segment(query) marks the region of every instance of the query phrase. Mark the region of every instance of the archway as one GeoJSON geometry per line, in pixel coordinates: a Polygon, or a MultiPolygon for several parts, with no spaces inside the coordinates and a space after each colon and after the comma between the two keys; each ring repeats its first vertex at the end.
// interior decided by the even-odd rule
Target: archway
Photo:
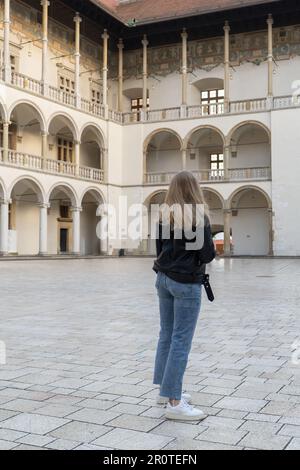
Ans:
{"type": "Polygon", "coordinates": [[[80,166],[85,167],[93,168],[99,170],[104,170],[104,152],[103,137],[101,133],[97,127],[93,125],[87,125],[83,130],[81,136],[80,143],[81,141],[80,150],[80,166]]]}
{"type": "Polygon", "coordinates": [[[147,139],[144,146],[145,148],[145,167],[146,181],[149,183],[168,183],[174,174],[182,170],[183,166],[182,157],[182,143],[180,137],[173,131],[166,129],[156,132],[147,139]]]}
{"type": "Polygon", "coordinates": [[[145,203],[147,209],[147,213],[148,235],[145,245],[145,250],[147,254],[155,256],[156,254],[156,241],[153,236],[155,233],[156,225],[158,221],[158,207],[164,203],[167,191],[157,191],[148,197],[145,203]]]}
{"type": "Polygon", "coordinates": [[[62,183],[57,185],[51,189],[49,196],[48,223],[48,254],[65,254],[72,253],[73,249],[73,214],[72,209],[77,206],[75,193],[72,188],[62,183]]]}
{"type": "Polygon", "coordinates": [[[233,242],[233,255],[265,255],[272,254],[272,216],[271,203],[269,198],[261,189],[254,187],[246,187],[238,190],[234,193],[230,199],[231,219],[231,223],[233,242]]]}
{"type": "Polygon", "coordinates": [[[24,177],[15,182],[12,187],[10,195],[11,203],[9,206],[9,252],[21,255],[37,255],[40,250],[39,228],[40,226],[40,206],[44,201],[43,191],[37,182],[28,177],[24,177]]]}
{"type": "Polygon", "coordinates": [[[45,129],[44,120],[40,110],[35,106],[26,102],[18,102],[12,109],[10,113],[9,138],[9,149],[28,155],[42,156],[42,139],[41,134],[45,129]]]}
{"type": "Polygon", "coordinates": [[[76,164],[76,152],[75,145],[78,145],[78,135],[76,127],[71,118],[63,114],[58,114],[53,116],[48,127],[48,138],[47,157],[52,160],[62,162],[61,165],[67,166],[71,172],[72,164],[76,164]]]}
{"type": "Polygon", "coordinates": [[[224,202],[222,197],[215,191],[208,188],[204,188],[203,191],[205,202],[207,206],[211,225],[212,233],[214,239],[216,250],[218,254],[224,254],[224,212],[223,210],[224,206],[224,202]]]}
{"type": "Polygon", "coordinates": [[[103,197],[99,191],[95,189],[88,189],[84,194],[82,198],[81,206],[82,208],[80,226],[80,253],[83,255],[98,255],[106,250],[105,243],[98,238],[97,233],[97,226],[100,220],[100,218],[97,213],[98,206],[104,203],[103,197]]]}
{"type": "Polygon", "coordinates": [[[254,121],[252,122],[246,122],[239,125],[230,132],[228,140],[229,146],[229,159],[228,163],[229,173],[230,180],[239,179],[267,179],[270,177],[271,165],[271,140],[269,130],[263,125],[254,121]]]}
{"type": "Polygon", "coordinates": [[[186,162],[186,168],[195,173],[200,181],[207,181],[222,180],[224,177],[224,138],[222,133],[217,129],[212,127],[204,126],[193,130],[187,137],[185,143],[187,149],[186,162]]]}

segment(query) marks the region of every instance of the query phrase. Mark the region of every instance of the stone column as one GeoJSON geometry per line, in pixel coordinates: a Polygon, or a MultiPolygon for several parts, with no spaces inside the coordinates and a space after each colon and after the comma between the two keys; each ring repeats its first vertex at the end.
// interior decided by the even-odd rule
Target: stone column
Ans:
{"type": "Polygon", "coordinates": [[[224,256],[230,256],[231,254],[231,245],[230,241],[231,237],[230,238],[231,214],[231,210],[229,209],[225,209],[224,212],[224,256]]]}
{"type": "Polygon", "coordinates": [[[187,151],[186,149],[182,149],[182,169],[184,170],[186,169],[187,155],[187,151]]]}
{"type": "Polygon", "coordinates": [[[8,162],[8,158],[9,142],[9,128],[10,122],[8,121],[3,121],[3,162],[6,163],[8,162]]]}
{"type": "Polygon", "coordinates": [[[273,247],[274,234],[273,229],[273,212],[272,208],[270,208],[268,209],[269,221],[269,251],[268,255],[271,256],[275,255],[274,254],[273,247]]]}
{"type": "Polygon", "coordinates": [[[40,204],[40,209],[39,230],[39,255],[42,256],[47,255],[47,223],[48,215],[47,211],[49,206],[47,205],[49,204],[40,204]]]}
{"type": "Polygon", "coordinates": [[[230,146],[226,145],[224,148],[224,179],[227,180],[229,179],[229,166],[230,150],[230,146]]]}
{"type": "Polygon", "coordinates": [[[103,164],[102,168],[103,172],[103,177],[105,184],[108,180],[108,149],[104,148],[102,150],[101,148],[102,154],[102,162],[103,164]]]}
{"type": "Polygon", "coordinates": [[[108,86],[107,82],[108,70],[108,42],[109,36],[106,29],[105,29],[103,35],[102,33],[103,45],[103,76],[102,74],[103,80],[103,103],[105,114],[105,118],[108,119],[108,86]]]}
{"type": "Polygon", "coordinates": [[[0,202],[0,215],[1,219],[0,228],[0,255],[7,255],[8,253],[8,241],[9,219],[9,205],[11,201],[7,200],[3,200],[1,201],[0,202]]]}
{"type": "Polygon", "coordinates": [[[48,8],[51,3],[47,0],[41,0],[42,10],[42,77],[41,77],[43,92],[44,96],[48,94],[48,80],[47,73],[48,51],[48,8]]]}
{"type": "Polygon", "coordinates": [[[73,241],[72,248],[72,253],[75,255],[80,255],[80,213],[82,209],[81,207],[71,207],[73,222],[73,238],[72,243],[73,241]]]}
{"type": "Polygon", "coordinates": [[[75,172],[76,176],[79,176],[80,158],[80,146],[81,142],[79,141],[74,141],[74,154],[75,162],[74,160],[75,166],[75,172]]]}
{"type": "Polygon", "coordinates": [[[73,20],[74,20],[75,24],[75,51],[74,55],[75,65],[75,92],[76,106],[80,108],[80,24],[82,20],[78,13],[76,13],[76,14],[73,20]]]}
{"type": "Polygon", "coordinates": [[[4,27],[3,48],[3,68],[4,66],[3,77],[5,82],[10,83],[11,81],[11,72],[10,49],[10,0],[4,0],[4,16],[3,23],[4,27]]]}
{"type": "Polygon", "coordinates": [[[145,34],[142,41],[143,49],[143,109],[144,119],[145,119],[147,108],[147,104],[148,92],[147,88],[148,70],[147,49],[149,43],[145,34]]]}
{"type": "Polygon", "coordinates": [[[183,29],[183,31],[181,35],[182,39],[182,65],[181,69],[182,81],[182,96],[181,111],[182,117],[186,117],[187,96],[187,41],[188,35],[185,29],[183,29]]]}
{"type": "Polygon", "coordinates": [[[119,39],[118,47],[119,51],[118,72],[118,110],[119,112],[123,112],[123,51],[124,47],[123,40],[119,39]]]}
{"type": "Polygon", "coordinates": [[[224,111],[227,112],[229,111],[230,95],[229,85],[230,75],[230,45],[229,41],[230,39],[229,35],[230,31],[230,27],[227,21],[225,22],[224,31],[224,111]]]}
{"type": "Polygon", "coordinates": [[[45,169],[46,169],[47,164],[46,161],[48,153],[48,133],[44,131],[41,132],[42,146],[42,168],[45,169]]]}
{"type": "Polygon", "coordinates": [[[268,98],[269,102],[271,102],[273,97],[273,22],[274,24],[273,19],[271,13],[268,17],[267,21],[268,29],[268,98]]]}

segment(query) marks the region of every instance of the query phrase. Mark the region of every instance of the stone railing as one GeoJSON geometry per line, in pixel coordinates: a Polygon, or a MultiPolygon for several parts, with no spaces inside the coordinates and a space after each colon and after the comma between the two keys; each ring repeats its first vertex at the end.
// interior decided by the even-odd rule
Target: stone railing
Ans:
{"type": "MultiPolygon", "coordinates": [[[[228,169],[227,174],[228,176],[225,175],[225,171],[220,169],[216,170],[207,169],[200,170],[196,170],[192,171],[200,183],[201,182],[210,183],[221,182],[251,180],[257,181],[260,180],[271,180],[271,168],[267,167],[261,167],[259,168],[248,168],[232,169],[228,169]]],[[[174,175],[178,172],[147,172],[144,178],[145,184],[169,184],[174,175]]]]}
{"type": "Polygon", "coordinates": [[[42,89],[42,84],[40,81],[16,72],[12,72],[11,76],[12,84],[18,87],[37,94],[42,94],[43,90],[42,89]]]}
{"type": "Polygon", "coordinates": [[[66,104],[64,105],[75,107],[76,105],[76,99],[74,95],[65,91],[52,86],[49,86],[48,91],[48,96],[51,100],[56,101],[56,102],[66,104]]]}
{"type": "Polygon", "coordinates": [[[46,173],[69,176],[97,182],[104,182],[104,171],[99,169],[83,166],[76,167],[75,163],[61,161],[48,158],[42,158],[41,156],[33,155],[27,153],[10,150],[6,151],[6,156],[3,148],[0,148],[0,163],[27,169],[42,171],[46,173]]]}

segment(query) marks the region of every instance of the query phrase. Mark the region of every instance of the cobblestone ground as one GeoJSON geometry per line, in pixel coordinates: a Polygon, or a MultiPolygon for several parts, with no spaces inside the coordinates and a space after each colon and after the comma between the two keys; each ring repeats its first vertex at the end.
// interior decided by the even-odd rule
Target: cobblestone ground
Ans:
{"type": "Polygon", "coordinates": [[[201,407],[209,416],[204,422],[191,424],[167,421],[163,417],[164,409],[155,404],[157,391],[152,384],[152,370],[158,330],[157,302],[150,259],[31,261],[0,261],[1,322],[0,339],[6,343],[7,363],[0,366],[0,449],[254,449],[300,449],[300,364],[296,365],[299,354],[296,349],[292,362],[292,345],[300,335],[300,260],[216,260],[210,268],[216,296],[215,304],[210,304],[205,297],[184,386],[193,396],[193,403],[201,407]]]}

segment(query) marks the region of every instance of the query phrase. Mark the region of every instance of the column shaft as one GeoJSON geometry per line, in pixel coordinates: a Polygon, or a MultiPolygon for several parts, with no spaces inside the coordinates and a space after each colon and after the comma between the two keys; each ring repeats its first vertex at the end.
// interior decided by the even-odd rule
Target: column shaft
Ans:
{"type": "Polygon", "coordinates": [[[147,108],[148,91],[147,87],[148,71],[147,48],[149,43],[145,34],[142,41],[143,49],[143,111],[145,115],[147,108]]]}
{"type": "Polygon", "coordinates": [[[230,75],[230,49],[229,42],[230,36],[229,38],[230,28],[228,23],[226,20],[224,28],[224,111],[227,112],[229,111],[230,93],[229,85],[230,75]]]}
{"type": "Polygon", "coordinates": [[[108,70],[108,42],[109,36],[106,29],[105,28],[103,35],[102,34],[103,44],[103,95],[103,105],[105,109],[105,117],[108,118],[108,86],[107,82],[108,70]]]}
{"type": "Polygon", "coordinates": [[[72,250],[73,254],[78,255],[80,254],[80,214],[81,208],[76,207],[77,208],[72,208],[73,224],[73,245],[72,250]]]}
{"type": "Polygon", "coordinates": [[[4,21],[3,19],[4,27],[3,52],[4,74],[4,81],[10,83],[11,81],[11,71],[10,48],[10,0],[4,0],[4,21]]]}
{"type": "Polygon", "coordinates": [[[268,28],[268,97],[271,98],[273,97],[273,20],[272,15],[269,15],[267,22],[268,28]]]}
{"type": "Polygon", "coordinates": [[[8,158],[9,142],[9,127],[10,123],[6,121],[4,121],[3,124],[3,163],[8,162],[8,158]]]}
{"type": "Polygon", "coordinates": [[[231,252],[231,239],[230,235],[231,215],[231,210],[224,210],[224,255],[226,256],[230,256],[231,252]]]}
{"type": "Polygon", "coordinates": [[[41,79],[43,88],[43,91],[44,95],[47,95],[47,87],[48,83],[47,76],[48,49],[48,8],[50,4],[51,3],[47,0],[43,0],[41,1],[42,9],[42,75],[41,79]]]}
{"type": "Polygon", "coordinates": [[[185,106],[187,105],[187,39],[188,35],[185,29],[184,29],[181,35],[182,39],[182,66],[181,70],[182,78],[182,105],[185,106]]]}
{"type": "Polygon", "coordinates": [[[122,39],[120,39],[118,45],[119,52],[118,73],[118,110],[119,112],[123,112],[123,53],[124,45],[122,39]]]}
{"type": "Polygon", "coordinates": [[[187,151],[186,149],[182,149],[182,169],[184,170],[186,169],[187,157],[187,151]]]}
{"type": "Polygon", "coordinates": [[[0,254],[5,256],[8,252],[8,241],[9,219],[9,201],[3,201],[1,202],[0,203],[0,215],[1,219],[0,230],[0,254]]]}
{"type": "Polygon", "coordinates": [[[48,216],[47,212],[48,206],[49,205],[44,204],[40,205],[40,213],[39,234],[39,255],[46,255],[47,253],[47,220],[48,216]]]}
{"type": "Polygon", "coordinates": [[[75,90],[76,106],[79,107],[80,105],[80,24],[82,20],[79,15],[77,12],[74,18],[75,26],[75,51],[74,55],[75,65],[75,90]]]}
{"type": "Polygon", "coordinates": [[[47,157],[48,139],[48,133],[46,132],[42,132],[41,136],[42,142],[42,168],[45,169],[46,169],[47,163],[46,161],[47,157]]]}
{"type": "Polygon", "coordinates": [[[78,177],[79,176],[80,158],[80,143],[79,141],[75,141],[74,144],[74,152],[75,162],[74,162],[76,166],[75,169],[75,173],[78,177]]]}

